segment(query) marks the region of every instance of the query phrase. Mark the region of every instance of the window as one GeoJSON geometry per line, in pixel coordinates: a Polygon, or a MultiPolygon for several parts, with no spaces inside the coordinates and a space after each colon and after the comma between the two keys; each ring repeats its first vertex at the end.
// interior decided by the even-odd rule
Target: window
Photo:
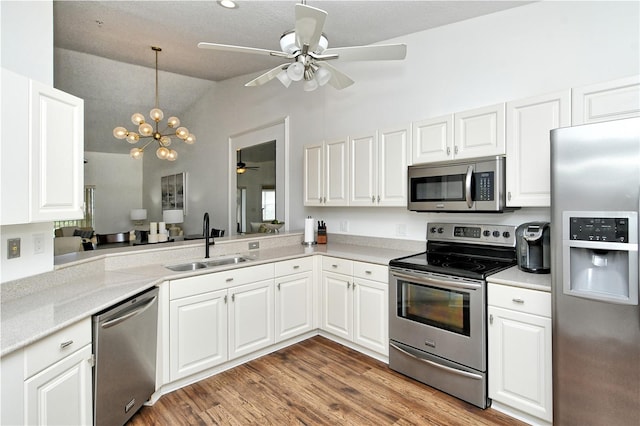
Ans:
{"type": "Polygon", "coordinates": [[[262,220],[263,222],[275,220],[276,219],[275,204],[275,187],[271,186],[267,187],[262,187],[262,220]]]}
{"type": "Polygon", "coordinates": [[[95,229],[94,222],[94,214],[95,202],[94,204],[95,196],[95,186],[85,186],[84,195],[84,219],[73,220],[55,221],[54,224],[54,228],[68,227],[73,226],[80,228],[91,228],[95,229]]]}

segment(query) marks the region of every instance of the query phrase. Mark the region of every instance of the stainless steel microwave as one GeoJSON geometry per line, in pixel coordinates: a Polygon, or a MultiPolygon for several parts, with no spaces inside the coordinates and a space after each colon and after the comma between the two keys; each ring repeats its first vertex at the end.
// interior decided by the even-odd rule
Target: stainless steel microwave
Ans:
{"type": "Polygon", "coordinates": [[[408,209],[413,211],[430,212],[501,212],[506,210],[505,195],[505,157],[500,156],[455,161],[450,161],[409,166],[408,173],[408,209]]]}

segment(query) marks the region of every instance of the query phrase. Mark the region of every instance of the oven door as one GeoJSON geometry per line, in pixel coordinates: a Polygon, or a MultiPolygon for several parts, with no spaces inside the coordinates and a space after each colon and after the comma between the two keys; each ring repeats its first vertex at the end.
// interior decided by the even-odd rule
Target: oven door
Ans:
{"type": "Polygon", "coordinates": [[[482,372],[486,371],[485,285],[483,280],[475,280],[394,268],[390,268],[390,290],[389,335],[391,340],[395,341],[482,372]]]}

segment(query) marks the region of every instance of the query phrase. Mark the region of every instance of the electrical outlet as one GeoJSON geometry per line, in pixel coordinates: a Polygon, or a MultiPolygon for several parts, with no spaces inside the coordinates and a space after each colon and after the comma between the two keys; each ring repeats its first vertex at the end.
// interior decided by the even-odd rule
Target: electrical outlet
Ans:
{"type": "Polygon", "coordinates": [[[343,232],[348,232],[349,230],[349,222],[345,220],[344,220],[340,222],[340,231],[343,232]]]}
{"type": "Polygon", "coordinates": [[[255,241],[257,242],[249,242],[248,246],[249,250],[255,249],[259,249],[259,242],[255,241]]]}
{"type": "Polygon", "coordinates": [[[407,225],[405,224],[397,224],[396,227],[396,235],[399,236],[406,236],[407,234],[407,225]]]}
{"type": "Polygon", "coordinates": [[[34,254],[39,254],[44,253],[45,250],[44,245],[44,238],[45,238],[43,233],[38,233],[40,234],[33,234],[33,246],[34,254]]]}
{"type": "Polygon", "coordinates": [[[19,238],[13,238],[7,240],[7,259],[19,258],[20,256],[20,243],[21,239],[19,238]]]}

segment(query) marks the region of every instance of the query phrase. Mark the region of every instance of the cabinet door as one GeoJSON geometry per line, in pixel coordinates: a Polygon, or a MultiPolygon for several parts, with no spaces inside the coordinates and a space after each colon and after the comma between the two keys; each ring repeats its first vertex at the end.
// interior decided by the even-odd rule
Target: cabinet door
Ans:
{"type": "Polygon", "coordinates": [[[578,125],[640,116],[640,76],[633,76],[627,78],[576,88],[572,92],[572,125],[578,125]]]}
{"type": "Polygon", "coordinates": [[[322,319],[322,329],[335,335],[352,341],[353,319],[353,297],[351,277],[346,275],[324,272],[322,276],[323,312],[322,319]]]}
{"type": "Polygon", "coordinates": [[[83,165],[84,139],[84,118],[83,101],[76,97],[40,83],[30,80],[30,121],[32,158],[31,173],[32,180],[31,197],[31,221],[38,222],[68,219],[80,219],[84,217],[83,206],[84,202],[83,191],[84,184],[83,165]]]}
{"type": "Polygon", "coordinates": [[[227,360],[227,290],[222,290],[178,299],[170,301],[170,333],[169,337],[170,355],[170,374],[171,380],[175,380],[219,364],[227,360]]]}
{"type": "Polygon", "coordinates": [[[229,310],[229,355],[230,359],[244,355],[268,346],[274,343],[274,316],[273,312],[274,302],[273,297],[274,279],[263,281],[233,288],[229,290],[230,297],[229,310]]]}
{"type": "Polygon", "coordinates": [[[353,338],[355,343],[385,355],[388,355],[388,284],[364,279],[356,278],[352,287],[354,295],[354,323],[353,338]]]}
{"type": "Polygon", "coordinates": [[[275,282],[276,287],[275,292],[275,320],[276,342],[280,342],[312,330],[313,326],[313,271],[297,274],[277,278],[275,282]]]}
{"type": "Polygon", "coordinates": [[[91,353],[91,345],[87,345],[81,349],[32,377],[25,382],[25,415],[26,424],[51,425],[89,425],[93,423],[92,402],[92,368],[90,363],[91,353]]]}
{"type": "Polygon", "coordinates": [[[488,344],[489,397],[495,400],[547,421],[552,422],[552,382],[551,359],[551,319],[543,317],[495,307],[489,305],[488,310],[489,319],[488,344]]]}
{"type": "Polygon", "coordinates": [[[348,191],[349,187],[348,181],[349,177],[349,158],[348,154],[349,152],[346,139],[336,140],[325,143],[324,191],[326,199],[324,204],[328,206],[347,206],[349,201],[348,191]]]}
{"type": "Polygon", "coordinates": [[[377,193],[377,172],[376,168],[377,160],[377,136],[375,134],[354,138],[350,138],[349,143],[350,167],[350,206],[370,206],[375,205],[377,193]]]}
{"type": "Polygon", "coordinates": [[[454,117],[455,124],[454,141],[454,158],[470,158],[505,154],[505,103],[500,104],[479,108],[455,114],[454,117]]]}
{"type": "Polygon", "coordinates": [[[508,162],[506,170],[507,205],[517,207],[548,207],[550,203],[550,131],[556,128],[569,126],[571,110],[571,91],[559,92],[507,103],[506,132],[506,151],[508,162]]]}
{"type": "Polygon", "coordinates": [[[413,145],[412,154],[412,164],[424,163],[445,160],[452,158],[453,136],[454,132],[453,125],[453,115],[446,115],[413,123],[413,136],[412,141],[413,145]]]}
{"type": "Polygon", "coordinates": [[[377,170],[378,190],[376,202],[380,206],[391,206],[406,207],[407,203],[407,177],[408,155],[408,139],[409,131],[406,127],[404,128],[384,130],[379,133],[378,140],[378,153],[377,170]]]}
{"type": "Polygon", "coordinates": [[[324,191],[323,188],[323,159],[324,145],[322,144],[311,145],[304,148],[304,206],[318,206],[323,204],[324,191]]]}

